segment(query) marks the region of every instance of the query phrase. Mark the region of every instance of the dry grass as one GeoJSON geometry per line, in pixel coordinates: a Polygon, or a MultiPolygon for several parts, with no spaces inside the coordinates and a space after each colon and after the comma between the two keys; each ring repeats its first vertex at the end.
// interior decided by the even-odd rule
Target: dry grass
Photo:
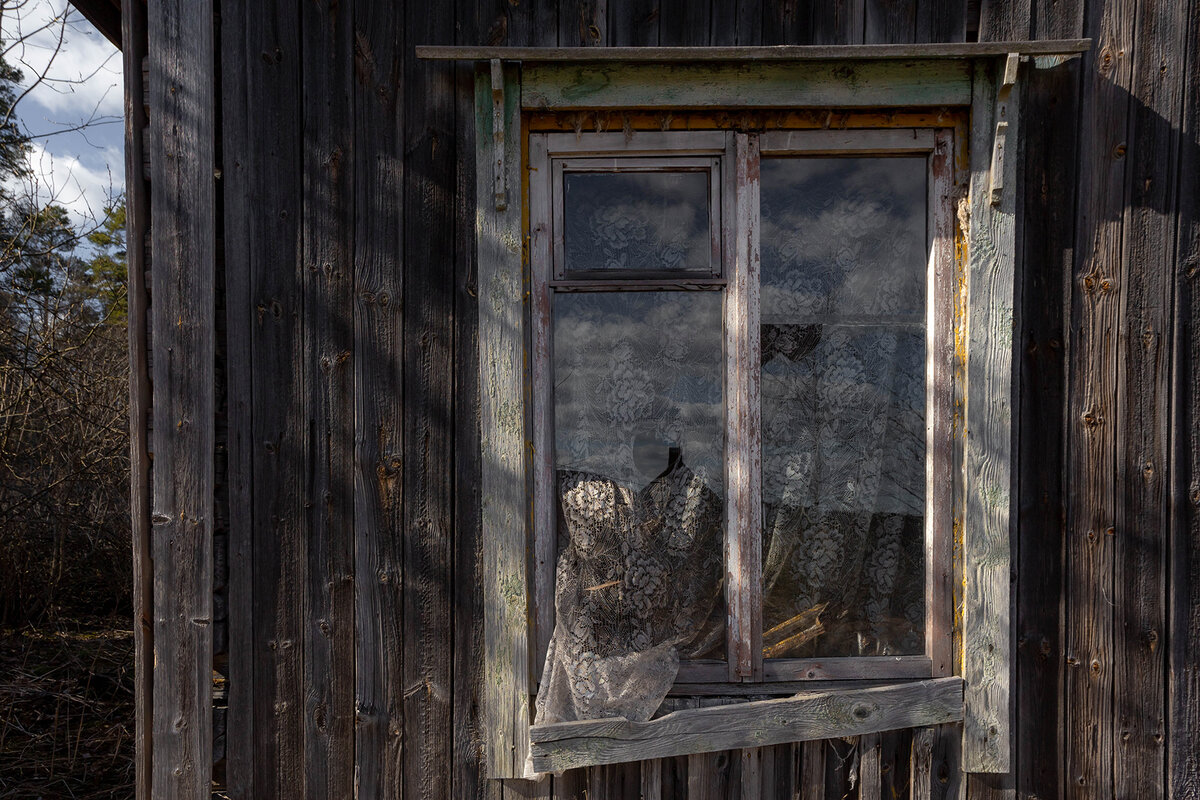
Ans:
{"type": "Polygon", "coordinates": [[[55,629],[0,630],[0,797],[5,800],[129,798],[133,796],[133,639],[127,618],[59,622],[55,629]]]}

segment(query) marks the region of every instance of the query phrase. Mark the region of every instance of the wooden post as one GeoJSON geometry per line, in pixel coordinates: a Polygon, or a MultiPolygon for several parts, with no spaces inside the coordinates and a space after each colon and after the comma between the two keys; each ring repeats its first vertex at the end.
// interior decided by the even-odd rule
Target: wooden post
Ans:
{"type": "Polygon", "coordinates": [[[168,0],[148,6],[149,104],[156,131],[148,141],[153,191],[151,199],[152,308],[150,320],[156,352],[153,362],[153,451],[156,465],[152,499],[153,617],[154,666],[150,795],[155,798],[201,800],[211,794],[212,748],[213,555],[214,473],[215,264],[216,254],[213,6],[210,0],[168,0]]]}

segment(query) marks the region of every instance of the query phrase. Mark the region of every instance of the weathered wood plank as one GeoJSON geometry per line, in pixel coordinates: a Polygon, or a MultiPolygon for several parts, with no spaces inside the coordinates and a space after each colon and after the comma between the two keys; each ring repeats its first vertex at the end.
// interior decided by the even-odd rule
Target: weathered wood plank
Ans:
{"type": "MultiPolygon", "coordinates": [[[[302,636],[302,589],[306,562],[303,520],[307,498],[303,464],[307,437],[307,399],[303,392],[305,371],[300,233],[302,185],[302,96],[295,76],[301,70],[299,9],[249,2],[242,7],[240,27],[246,34],[246,112],[250,134],[226,153],[225,169],[241,172],[250,189],[248,198],[256,212],[247,216],[246,304],[227,303],[229,317],[245,316],[251,326],[249,361],[253,366],[250,386],[242,390],[250,407],[251,526],[254,600],[251,613],[255,642],[252,652],[254,737],[251,756],[253,797],[301,798],[305,796],[302,636]]],[[[222,12],[236,18],[235,7],[225,4],[222,12]]]]}
{"type": "Polygon", "coordinates": [[[150,302],[146,257],[150,217],[150,194],[144,166],[150,145],[145,134],[148,124],[146,96],[150,88],[142,70],[148,47],[146,9],[140,4],[129,3],[121,7],[122,64],[125,77],[124,118],[127,267],[128,280],[127,295],[129,347],[130,513],[132,553],[132,593],[134,648],[134,781],[137,800],[147,800],[151,789],[152,724],[153,718],[153,563],[151,557],[151,483],[150,432],[146,423],[151,412],[152,391],[148,353],[149,310],[150,302]]]}
{"type": "Polygon", "coordinates": [[[966,16],[969,3],[958,0],[920,0],[917,9],[914,38],[915,43],[962,43],[966,37],[966,16]]]}
{"type": "MultiPolygon", "coordinates": [[[[1171,555],[1172,600],[1170,609],[1168,712],[1169,716],[1168,789],[1170,798],[1200,796],[1200,199],[1195,191],[1182,190],[1179,196],[1176,261],[1173,272],[1175,283],[1174,368],[1174,478],[1171,555]]],[[[1190,47],[1185,61],[1184,100],[1180,124],[1181,148],[1179,182],[1181,187],[1200,185],[1200,48],[1190,47]]],[[[1190,42],[1200,41],[1200,6],[1193,0],[1186,29],[1190,42]]]]}
{"type": "Polygon", "coordinates": [[[915,41],[918,8],[920,4],[915,0],[865,0],[864,5],[863,36],[863,44],[908,44],[915,41]]]}
{"type": "MultiPolygon", "coordinates": [[[[449,777],[445,767],[451,756],[451,673],[452,498],[453,420],[456,409],[452,392],[454,279],[449,259],[455,245],[453,198],[442,188],[453,183],[455,172],[455,104],[451,65],[419,61],[404,48],[406,85],[421,88],[406,92],[404,111],[404,395],[403,494],[404,518],[403,797],[414,800],[432,800],[449,795],[449,777]]],[[[409,41],[453,41],[455,20],[452,6],[405,4],[404,31],[409,41]]],[[[520,208],[519,179],[509,178],[509,203],[520,208]]],[[[511,538],[519,537],[520,527],[505,532],[511,538]]],[[[519,129],[510,127],[508,135],[516,137],[519,129]]]]}
{"type": "Polygon", "coordinates": [[[213,6],[208,0],[193,3],[163,2],[147,8],[150,116],[155,127],[148,143],[153,191],[150,200],[153,304],[149,315],[158,356],[153,361],[153,450],[156,467],[152,490],[150,550],[153,562],[153,664],[151,797],[205,799],[211,792],[213,732],[212,703],[213,628],[214,416],[216,227],[214,86],[210,76],[214,57],[213,6]]]}
{"type": "Polygon", "coordinates": [[[1105,4],[1091,3],[1085,9],[1084,30],[1097,38],[1095,51],[1084,56],[1082,72],[1075,257],[1070,330],[1076,334],[1070,344],[1066,487],[1070,487],[1067,498],[1067,637],[1064,697],[1065,710],[1064,796],[1071,799],[1111,796],[1114,743],[1113,605],[1114,537],[1124,517],[1118,504],[1115,468],[1118,411],[1116,394],[1120,308],[1119,280],[1123,209],[1127,190],[1125,149],[1127,144],[1136,2],[1116,0],[1105,4]]]}
{"type": "Polygon", "coordinates": [[[685,709],[644,723],[617,719],[570,722],[532,727],[534,769],[539,772],[554,771],[582,765],[615,763],[640,758],[703,753],[881,731],[953,721],[960,719],[962,681],[954,677],[887,687],[826,693],[799,694],[794,697],[696,709],[685,709]]]}
{"type": "Polygon", "coordinates": [[[404,605],[404,490],[405,466],[403,410],[406,406],[404,343],[405,252],[409,227],[405,219],[404,115],[407,73],[404,50],[404,20],[394,7],[371,3],[357,3],[354,10],[355,54],[354,241],[354,482],[356,630],[355,657],[355,699],[356,717],[354,752],[358,797],[396,797],[403,793],[405,656],[418,651],[406,647],[404,605]]]}
{"type": "Polygon", "coordinates": [[[601,46],[607,41],[607,0],[564,0],[558,4],[558,44],[562,47],[590,47],[601,46]]]}
{"type": "MultiPolygon", "coordinates": [[[[1066,540],[1065,509],[1066,434],[1063,414],[1045,414],[1045,409],[1067,407],[1066,356],[1069,339],[1071,254],[1074,248],[1075,169],[1077,148],[1079,61],[1055,69],[1028,71],[1025,98],[1031,112],[1024,117],[1025,176],[1023,182],[1023,211],[1020,364],[1022,385],[1018,447],[1018,533],[1015,547],[1017,623],[1014,674],[1017,697],[1014,748],[1018,796],[1054,797],[1062,792],[1064,710],[1063,694],[1066,610],[1064,588],[1066,540]]],[[[1038,4],[1033,22],[1036,37],[1081,35],[1083,2],[1059,3],[1055,9],[1038,4]]]]}
{"type": "Polygon", "coordinates": [[[762,675],[761,630],[761,454],[757,417],[759,411],[760,343],[757,294],[759,287],[758,197],[759,167],[757,135],[731,134],[730,158],[725,158],[726,168],[733,174],[724,176],[727,198],[732,198],[736,206],[723,216],[730,222],[725,229],[726,262],[733,274],[729,275],[725,311],[725,347],[727,359],[725,488],[728,520],[725,585],[742,589],[728,593],[727,643],[730,680],[746,680],[762,675]]]}
{"type": "Polygon", "coordinates": [[[305,493],[303,507],[306,565],[303,581],[303,693],[294,699],[304,707],[304,761],[307,798],[343,798],[354,791],[355,744],[354,423],[353,415],[355,363],[358,356],[354,351],[354,91],[354,61],[353,2],[302,5],[300,22],[303,84],[303,187],[300,230],[303,273],[303,351],[307,365],[301,390],[308,399],[307,442],[304,449],[305,493]]]}
{"type": "Polygon", "coordinates": [[[968,240],[968,319],[967,408],[964,477],[965,499],[963,546],[964,588],[962,634],[964,644],[963,675],[966,682],[963,765],[966,772],[1007,772],[1011,767],[1010,716],[1010,546],[1012,487],[1012,427],[1016,386],[1012,359],[1015,293],[1015,230],[1017,154],[1012,152],[1003,162],[1006,188],[998,204],[993,204],[989,184],[994,125],[1006,120],[1011,140],[1017,142],[1018,112],[1015,92],[1005,104],[996,104],[998,70],[982,63],[977,65],[972,112],[970,203],[970,230],[968,240]]]}
{"type": "Polygon", "coordinates": [[[933,750],[937,732],[936,728],[924,727],[913,730],[910,759],[909,780],[909,800],[932,800],[934,779],[933,770],[933,750]]]}
{"type": "Polygon", "coordinates": [[[659,43],[659,27],[660,17],[659,0],[606,0],[608,31],[607,45],[614,47],[638,48],[657,47],[659,43]]]}
{"type": "Polygon", "coordinates": [[[1164,797],[1166,766],[1166,651],[1167,575],[1168,486],[1170,455],[1170,339],[1176,211],[1180,190],[1196,193],[1197,186],[1179,183],[1179,118],[1184,79],[1180,65],[1196,41],[1188,42],[1186,8],[1181,3],[1143,2],[1136,10],[1136,42],[1131,57],[1131,92],[1138,101],[1130,104],[1127,179],[1119,286],[1123,335],[1118,358],[1118,394],[1117,479],[1125,496],[1118,501],[1125,517],[1113,539],[1115,570],[1114,599],[1121,623],[1114,626],[1113,681],[1120,690],[1114,720],[1113,792],[1117,797],[1136,796],[1151,799],[1164,797]]]}
{"type": "Polygon", "coordinates": [[[881,753],[881,741],[879,732],[864,735],[859,738],[859,764],[858,787],[860,800],[876,800],[882,796],[881,753]]]}
{"type": "MultiPolygon", "coordinates": [[[[866,60],[898,59],[909,60],[974,58],[1001,55],[1014,52],[1026,55],[1074,55],[1087,51],[1092,43],[1090,39],[1065,40],[964,42],[954,41],[907,44],[837,45],[781,44],[773,46],[691,47],[614,46],[599,48],[578,47],[458,46],[419,45],[415,47],[417,58],[452,60],[486,61],[496,58],[533,64],[556,62],[698,63],[707,62],[866,60]]],[[[797,33],[790,41],[805,38],[797,33]]],[[[776,7],[787,8],[787,3],[779,3],[776,7]]],[[[752,26],[754,21],[747,19],[747,26],[752,26]]],[[[959,16],[950,14],[952,20],[959,16]]]]}
{"type": "Polygon", "coordinates": [[[802,752],[799,794],[799,800],[824,800],[825,772],[825,757],[826,743],[821,740],[805,741],[800,745],[802,752]]]}
{"type": "MultiPolygon", "coordinates": [[[[484,735],[489,776],[517,778],[525,774],[530,716],[528,681],[529,664],[526,541],[525,443],[528,439],[525,428],[523,359],[524,343],[521,220],[520,194],[511,194],[505,210],[496,210],[491,169],[477,171],[477,223],[482,464],[482,523],[485,630],[484,735]]],[[[494,147],[503,146],[509,186],[520,187],[519,88],[515,67],[505,67],[505,137],[498,143],[493,136],[491,76],[480,72],[476,82],[477,164],[491,164],[494,147]]]]}
{"type": "Polygon", "coordinates": [[[532,63],[524,66],[523,105],[527,108],[628,108],[665,106],[706,108],[835,106],[846,107],[880,107],[966,105],[970,97],[969,66],[965,62],[927,59],[890,62],[866,61],[820,61],[791,64],[764,64],[753,71],[739,65],[713,64],[678,64],[671,67],[668,81],[661,65],[633,63],[562,65],[532,63]]]}
{"type": "Polygon", "coordinates": [[[708,3],[699,3],[687,0],[659,0],[659,45],[665,47],[684,46],[703,47],[712,44],[710,38],[712,9],[708,3]]]}

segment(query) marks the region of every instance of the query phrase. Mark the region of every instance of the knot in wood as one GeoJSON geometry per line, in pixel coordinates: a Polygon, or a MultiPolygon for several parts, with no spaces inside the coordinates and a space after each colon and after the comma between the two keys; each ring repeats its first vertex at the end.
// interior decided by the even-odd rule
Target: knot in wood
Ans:
{"type": "Polygon", "coordinates": [[[1125,158],[1127,154],[1127,145],[1124,141],[1114,146],[1112,153],[1114,160],[1120,160],[1125,158]]]}

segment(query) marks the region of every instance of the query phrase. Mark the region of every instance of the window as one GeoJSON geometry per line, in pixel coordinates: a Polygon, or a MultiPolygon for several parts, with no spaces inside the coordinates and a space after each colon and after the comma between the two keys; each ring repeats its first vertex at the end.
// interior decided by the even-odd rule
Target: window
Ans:
{"type": "Polygon", "coordinates": [[[419,48],[419,56],[485,60],[476,77],[476,110],[485,632],[485,738],[490,775],[512,779],[541,771],[962,721],[964,771],[1008,771],[1009,571],[1015,210],[1018,68],[1023,57],[1049,67],[1087,47],[1087,41],[890,47],[553,50],[419,48]],[[702,683],[753,683],[780,695],[820,678],[843,679],[836,688],[732,706],[683,710],[660,722],[624,702],[702,683]],[[533,723],[535,695],[542,702],[595,704],[626,718],[533,723]],[[570,564],[559,577],[577,646],[555,631],[555,564],[561,554],[570,564]],[[589,669],[604,669],[605,686],[571,687],[589,669]],[[870,688],[844,688],[864,676],[870,688]]]}
{"type": "Polygon", "coordinates": [[[648,719],[673,683],[917,678],[948,673],[950,610],[941,576],[949,573],[950,498],[934,491],[932,473],[949,470],[952,382],[934,380],[954,345],[948,316],[928,313],[952,305],[952,256],[951,127],[902,129],[547,133],[530,134],[530,255],[534,309],[532,381],[536,451],[534,534],[544,586],[553,586],[560,618],[545,595],[537,595],[538,721],[608,716],[648,719]]]}

